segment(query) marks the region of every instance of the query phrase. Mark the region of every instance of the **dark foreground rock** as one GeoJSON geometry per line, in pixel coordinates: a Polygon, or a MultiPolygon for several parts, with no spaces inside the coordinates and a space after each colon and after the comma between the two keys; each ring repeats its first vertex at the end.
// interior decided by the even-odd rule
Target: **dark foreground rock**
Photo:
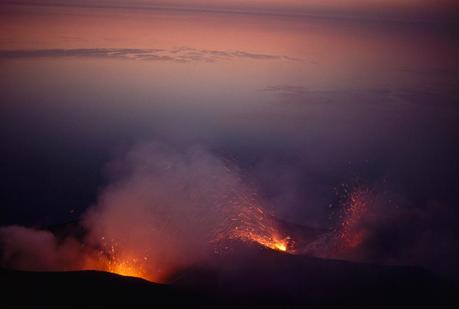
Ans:
{"type": "Polygon", "coordinates": [[[178,272],[170,278],[170,283],[166,285],[152,283],[141,279],[94,271],[60,272],[25,272],[6,270],[0,270],[1,308],[16,308],[26,306],[39,308],[56,307],[106,308],[116,306],[155,308],[220,308],[224,307],[267,308],[323,308],[327,307],[380,308],[402,307],[407,308],[457,308],[457,286],[449,281],[443,280],[420,268],[408,267],[383,266],[322,259],[287,254],[245,244],[232,244],[232,250],[219,255],[207,263],[191,267],[178,272]]]}

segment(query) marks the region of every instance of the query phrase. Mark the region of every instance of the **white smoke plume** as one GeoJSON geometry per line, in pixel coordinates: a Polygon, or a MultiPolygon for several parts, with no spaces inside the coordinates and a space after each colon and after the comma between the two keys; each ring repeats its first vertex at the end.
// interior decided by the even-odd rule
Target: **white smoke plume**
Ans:
{"type": "Polygon", "coordinates": [[[175,269],[199,262],[207,257],[213,248],[212,240],[226,228],[231,228],[231,220],[240,208],[256,204],[254,192],[242,182],[239,171],[231,164],[220,159],[199,147],[193,147],[183,151],[178,151],[157,143],[150,143],[136,146],[124,156],[109,164],[108,168],[112,177],[110,183],[101,193],[95,205],[88,210],[82,219],[82,224],[88,232],[82,244],[70,239],[59,243],[50,232],[17,227],[6,227],[1,230],[0,239],[3,249],[2,260],[4,265],[18,269],[60,270],[84,268],[98,268],[145,277],[158,281],[162,280],[175,269]]]}

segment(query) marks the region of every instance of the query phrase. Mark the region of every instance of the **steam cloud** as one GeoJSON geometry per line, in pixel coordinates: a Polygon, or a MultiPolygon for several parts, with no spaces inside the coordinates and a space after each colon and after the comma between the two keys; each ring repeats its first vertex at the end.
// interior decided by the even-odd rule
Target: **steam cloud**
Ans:
{"type": "Polygon", "coordinates": [[[193,148],[183,153],[178,153],[159,144],[150,144],[135,148],[123,159],[113,164],[117,179],[104,191],[96,207],[89,211],[85,218],[85,224],[90,232],[88,240],[92,243],[99,243],[108,240],[104,245],[123,248],[121,254],[144,257],[146,266],[154,266],[148,273],[155,273],[155,277],[159,277],[177,267],[197,262],[206,257],[211,249],[211,242],[231,212],[242,203],[241,198],[248,189],[241,181],[235,168],[199,148],[193,148]],[[109,243],[112,239],[116,243],[109,243]]]}
{"type": "Polygon", "coordinates": [[[61,270],[108,267],[94,264],[95,260],[105,259],[108,264],[115,260],[123,261],[125,268],[142,269],[142,273],[155,280],[161,280],[174,269],[198,262],[209,255],[214,237],[228,227],[227,223],[235,212],[252,201],[250,188],[241,181],[237,168],[196,146],[183,152],[175,151],[163,145],[153,143],[135,147],[123,158],[111,163],[108,169],[112,172],[113,180],[102,192],[95,206],[89,209],[83,217],[82,224],[88,232],[82,244],[70,238],[60,242],[49,232],[14,226],[1,228],[0,239],[3,247],[2,264],[16,269],[51,270],[61,270]]]}

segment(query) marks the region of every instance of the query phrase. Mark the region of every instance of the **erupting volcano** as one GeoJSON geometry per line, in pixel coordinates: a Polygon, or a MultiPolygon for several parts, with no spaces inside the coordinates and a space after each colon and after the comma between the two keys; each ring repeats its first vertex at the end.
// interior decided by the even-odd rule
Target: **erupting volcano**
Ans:
{"type": "MultiPolygon", "coordinates": [[[[333,229],[319,229],[291,223],[279,219],[271,209],[269,202],[260,197],[254,189],[243,181],[238,169],[200,149],[181,155],[172,154],[156,146],[136,149],[123,159],[121,177],[105,188],[97,201],[72,228],[40,230],[16,226],[0,228],[2,266],[14,270],[52,271],[50,277],[57,271],[76,271],[76,276],[102,277],[130,284],[147,284],[154,287],[165,285],[169,288],[185,288],[193,292],[197,289],[215,297],[216,303],[243,299],[250,294],[257,305],[261,298],[268,305],[275,300],[282,308],[286,300],[303,305],[328,300],[329,292],[338,298],[330,300],[338,302],[352,292],[368,289],[379,295],[379,276],[399,282],[405,280],[404,286],[415,286],[412,281],[406,279],[405,274],[412,274],[411,270],[400,270],[342,261],[361,262],[359,252],[365,242],[375,207],[374,191],[361,185],[347,193],[340,209],[342,214],[333,229]],[[360,285],[354,289],[342,284],[352,277],[360,285]],[[306,299],[302,291],[308,291],[306,299]]],[[[420,280],[422,289],[426,278],[424,273],[417,271],[413,280],[420,280]]],[[[166,290],[160,294],[167,305],[171,302],[166,290]]],[[[135,299],[152,298],[148,291],[145,295],[135,299]]],[[[187,295],[181,295],[180,300],[186,300],[187,295]]],[[[391,280],[387,288],[394,286],[391,280]]],[[[75,283],[77,291],[82,288],[75,283]]]]}
{"type": "Polygon", "coordinates": [[[459,278],[459,56],[459,0],[0,0],[0,308],[49,308],[48,302],[56,301],[56,307],[97,308],[309,308],[402,308],[428,304],[432,308],[450,307],[439,302],[457,297],[459,278]],[[443,295],[451,286],[454,293],[443,295]]]}
{"type": "Polygon", "coordinates": [[[161,145],[149,144],[139,146],[114,163],[122,169],[118,172],[121,176],[104,189],[96,204],[83,215],[80,225],[84,232],[61,235],[23,228],[27,235],[15,233],[12,229],[5,238],[10,238],[9,254],[3,257],[4,263],[10,267],[18,269],[68,270],[85,269],[101,270],[127,276],[139,277],[155,282],[166,282],[169,276],[178,270],[210,259],[231,241],[252,242],[275,251],[293,253],[295,244],[291,236],[282,229],[274,215],[263,206],[265,202],[256,194],[255,190],[243,181],[237,167],[214,156],[201,148],[194,148],[184,154],[178,154],[161,145]],[[32,259],[37,253],[30,247],[17,247],[21,242],[28,243],[28,238],[38,234],[45,234],[51,250],[38,252],[43,255],[42,259],[32,259]],[[25,256],[23,260],[13,258],[18,255],[25,256]],[[70,243],[73,250],[66,249],[70,243]]]}

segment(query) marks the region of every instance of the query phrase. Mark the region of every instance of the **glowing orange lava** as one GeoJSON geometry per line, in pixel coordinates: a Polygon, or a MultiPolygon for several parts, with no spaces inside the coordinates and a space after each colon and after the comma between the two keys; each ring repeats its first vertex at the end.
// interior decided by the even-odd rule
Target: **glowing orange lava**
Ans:
{"type": "Polygon", "coordinates": [[[274,244],[275,248],[281,251],[287,251],[287,244],[280,242],[278,242],[274,244]]]}
{"type": "Polygon", "coordinates": [[[289,239],[287,236],[285,239],[279,239],[271,234],[266,234],[266,231],[260,230],[262,231],[249,231],[237,228],[232,234],[230,238],[235,239],[239,239],[244,241],[248,241],[255,242],[263,246],[271,249],[286,252],[289,247],[288,245],[289,239]]]}
{"type": "Polygon", "coordinates": [[[151,279],[144,270],[142,266],[138,263],[136,259],[125,259],[127,260],[113,261],[108,263],[106,271],[120,275],[124,276],[137,277],[145,279],[150,281],[151,279]]]}
{"type": "Polygon", "coordinates": [[[112,273],[124,276],[141,278],[150,281],[158,281],[152,272],[148,257],[144,256],[140,258],[136,258],[134,254],[130,254],[120,249],[119,245],[114,241],[103,242],[105,249],[99,250],[90,256],[88,256],[84,269],[103,271],[112,273]]]}

